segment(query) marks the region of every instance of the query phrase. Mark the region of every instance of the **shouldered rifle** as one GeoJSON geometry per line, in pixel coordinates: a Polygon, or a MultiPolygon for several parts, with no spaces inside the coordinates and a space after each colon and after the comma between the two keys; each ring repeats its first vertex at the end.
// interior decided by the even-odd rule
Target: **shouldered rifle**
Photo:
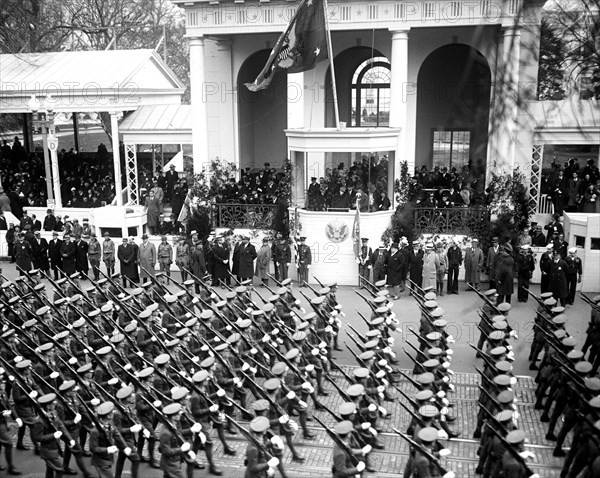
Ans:
{"type": "Polygon", "coordinates": [[[400,370],[397,370],[398,373],[405,378],[405,379],[419,390],[423,389],[422,388],[422,387],[418,382],[407,375],[407,374],[400,370]]]}
{"type": "Polygon", "coordinates": [[[378,287],[367,279],[364,279],[363,277],[363,282],[367,284],[371,289],[372,293],[374,293],[374,296],[377,296],[377,294],[379,291],[378,287]]]}
{"type": "Polygon", "coordinates": [[[405,398],[410,404],[416,410],[419,406],[418,402],[414,399],[410,397],[404,392],[396,385],[391,382],[390,381],[390,385],[397,391],[401,394],[401,396],[405,398]]]}
{"type": "Polygon", "coordinates": [[[344,401],[348,402],[353,401],[349,395],[342,389],[328,373],[323,373],[323,377],[324,377],[332,384],[339,394],[344,401]]]}
{"type": "Polygon", "coordinates": [[[342,367],[335,362],[336,361],[331,360],[330,362],[332,366],[342,374],[342,375],[350,385],[354,384],[356,381],[352,379],[350,375],[346,372],[344,371],[342,367]]]}
{"type": "Polygon", "coordinates": [[[332,430],[320,419],[316,415],[312,415],[315,420],[322,426],[333,441],[349,456],[354,467],[361,461],[356,455],[354,450],[345,442],[332,430]]]}
{"type": "Polygon", "coordinates": [[[472,284],[467,284],[470,289],[476,292],[478,296],[494,310],[498,315],[502,315],[497,306],[492,303],[487,296],[486,296],[480,291],[476,288],[471,285],[472,284]]]}
{"type": "Polygon", "coordinates": [[[267,460],[273,457],[272,453],[268,449],[263,443],[259,441],[256,437],[230,416],[226,416],[227,420],[237,428],[243,436],[257,448],[261,451],[267,460]]]}
{"type": "Polygon", "coordinates": [[[414,365],[418,367],[422,367],[423,366],[422,363],[418,362],[418,360],[409,354],[407,350],[403,347],[402,348],[402,349],[404,352],[413,363],[414,365]]]}
{"type": "Polygon", "coordinates": [[[423,293],[423,289],[410,279],[407,279],[409,283],[412,287],[412,289],[414,293],[413,297],[423,299],[424,295],[423,293]]]}
{"type": "Polygon", "coordinates": [[[469,346],[478,352],[482,357],[484,361],[487,365],[493,369],[495,368],[495,364],[492,359],[487,353],[480,349],[470,342],[467,342],[469,346]]]}
{"type": "Polygon", "coordinates": [[[482,320],[490,326],[494,325],[493,324],[493,322],[490,317],[488,317],[486,313],[481,310],[480,310],[478,314],[482,320]]]}
{"type": "Polygon", "coordinates": [[[432,452],[428,450],[423,446],[412,439],[407,435],[392,427],[392,430],[403,438],[418,451],[429,459],[431,463],[435,465],[443,476],[445,478],[454,478],[455,474],[451,471],[449,471],[443,467],[439,460],[434,456],[432,452]]]}
{"type": "Polygon", "coordinates": [[[316,296],[318,296],[320,295],[318,291],[311,286],[308,282],[304,281],[303,284],[309,288],[316,296]]]}
{"type": "Polygon", "coordinates": [[[423,357],[427,357],[426,353],[420,350],[410,342],[406,340],[406,344],[412,348],[417,354],[423,356],[423,357]]]}
{"type": "MultiPolygon", "coordinates": [[[[345,324],[355,333],[357,337],[361,338],[361,340],[363,343],[366,341],[362,340],[361,333],[360,333],[349,323],[345,324]]],[[[361,348],[363,347],[358,347],[361,348]]]]}
{"type": "MultiPolygon", "coordinates": [[[[272,407],[274,407],[280,417],[284,415],[287,415],[287,411],[272,397],[261,387],[259,387],[257,383],[250,377],[243,372],[241,373],[244,377],[264,399],[266,399],[272,407]]],[[[283,386],[283,380],[280,381],[281,385],[283,386]]]]}
{"type": "Polygon", "coordinates": [[[319,285],[323,288],[325,287],[324,283],[320,281],[317,277],[313,275],[313,277],[319,285]]]}
{"type": "Polygon", "coordinates": [[[408,326],[408,331],[414,335],[418,338],[419,342],[423,342],[425,344],[430,348],[432,348],[432,346],[431,342],[424,337],[423,337],[419,334],[413,329],[409,327],[408,326]]]}
{"type": "Polygon", "coordinates": [[[242,285],[240,281],[237,278],[231,271],[227,270],[228,273],[238,286],[242,285]]]}
{"type": "Polygon", "coordinates": [[[589,296],[582,292],[579,292],[579,294],[584,301],[594,309],[598,311],[600,311],[600,305],[599,305],[592,300],[589,296]]]}
{"type": "Polygon", "coordinates": [[[346,334],[354,343],[361,352],[361,353],[364,352],[364,344],[360,343],[360,341],[350,333],[346,332],[346,334]]]}
{"type": "Polygon", "coordinates": [[[504,447],[506,451],[508,451],[524,468],[527,476],[531,476],[536,474],[529,468],[526,461],[514,447],[506,441],[506,440],[494,427],[488,427],[494,435],[496,435],[504,447]]]}
{"type": "MultiPolygon", "coordinates": [[[[359,317],[366,323],[367,327],[371,327],[370,321],[357,309],[356,310],[356,311],[359,317]]],[[[360,334],[359,335],[360,337],[360,334]]]]}
{"type": "Polygon", "coordinates": [[[537,296],[527,288],[523,286],[522,285],[522,289],[526,291],[528,295],[532,297],[539,305],[545,307],[543,308],[549,312],[551,311],[551,308],[547,305],[544,302],[541,298],[537,296]]]}
{"type": "Polygon", "coordinates": [[[373,304],[372,300],[364,295],[359,291],[355,289],[353,289],[354,292],[362,298],[369,305],[372,310],[375,310],[377,307],[373,304]]]}
{"type": "Polygon", "coordinates": [[[480,385],[478,387],[481,392],[486,396],[487,396],[492,403],[499,409],[502,409],[501,405],[496,398],[492,396],[490,392],[480,385]]]}
{"type": "Polygon", "coordinates": [[[493,380],[486,376],[483,371],[482,371],[476,366],[474,366],[475,369],[485,381],[488,386],[497,392],[498,390],[495,383],[494,384],[493,380]]]}
{"type": "Polygon", "coordinates": [[[277,285],[281,287],[282,283],[273,276],[271,274],[267,274],[269,278],[273,279],[273,280],[277,285]]]}
{"type": "MultiPolygon", "coordinates": [[[[416,413],[407,406],[400,400],[396,401],[403,409],[407,411],[410,416],[421,426],[423,427],[425,425],[425,421],[416,413]]],[[[439,430],[439,426],[435,426],[432,422],[432,426],[439,430]]]]}
{"type": "Polygon", "coordinates": [[[488,410],[485,406],[481,405],[480,406],[481,408],[488,417],[489,418],[484,420],[484,423],[488,424],[489,427],[494,427],[500,430],[505,434],[507,433],[506,427],[499,421],[497,420],[490,410],[488,410]]]}

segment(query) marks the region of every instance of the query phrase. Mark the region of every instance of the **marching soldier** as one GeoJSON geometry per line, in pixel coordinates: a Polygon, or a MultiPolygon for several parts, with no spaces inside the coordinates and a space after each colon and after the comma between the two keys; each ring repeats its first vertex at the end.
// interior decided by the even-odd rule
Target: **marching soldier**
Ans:
{"type": "MultiPolygon", "coordinates": [[[[10,409],[8,394],[6,390],[6,386],[4,380],[4,371],[0,367],[0,444],[0,448],[4,447],[4,453],[7,465],[8,465],[8,475],[21,475],[20,471],[15,467],[13,459],[13,447],[10,435],[8,429],[8,418],[12,417],[16,418],[15,413],[10,409]]],[[[1,465],[0,467],[0,471],[4,469],[1,465]]]]}
{"type": "Polygon", "coordinates": [[[114,455],[121,451],[128,457],[132,452],[132,450],[125,441],[117,428],[113,425],[112,420],[114,405],[112,402],[103,402],[96,408],[97,420],[96,426],[92,430],[90,434],[90,450],[92,454],[91,463],[95,468],[100,478],[114,478],[112,471],[112,466],[114,462],[114,455]]]}

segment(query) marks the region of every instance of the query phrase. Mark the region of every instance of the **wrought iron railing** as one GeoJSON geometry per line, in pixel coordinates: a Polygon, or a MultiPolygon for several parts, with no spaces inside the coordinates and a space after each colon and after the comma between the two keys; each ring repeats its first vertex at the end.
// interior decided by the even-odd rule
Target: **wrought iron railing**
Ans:
{"type": "Polygon", "coordinates": [[[476,206],[472,207],[440,208],[425,208],[423,207],[414,209],[414,232],[417,234],[451,234],[483,236],[487,232],[486,230],[490,217],[488,209],[484,206],[476,206]]]}
{"type": "Polygon", "coordinates": [[[213,227],[266,229],[271,227],[274,215],[278,205],[270,204],[247,204],[225,203],[217,203],[215,213],[213,217],[213,227]]]}

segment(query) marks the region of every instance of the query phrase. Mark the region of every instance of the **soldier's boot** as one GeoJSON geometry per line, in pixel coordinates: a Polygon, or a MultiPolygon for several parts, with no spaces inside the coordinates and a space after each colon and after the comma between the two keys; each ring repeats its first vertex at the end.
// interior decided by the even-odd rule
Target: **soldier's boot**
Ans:
{"type": "Polygon", "coordinates": [[[121,450],[118,454],[115,466],[114,478],[121,478],[124,467],[125,461],[125,455],[121,450]]]}
{"type": "Polygon", "coordinates": [[[316,392],[314,392],[310,394],[311,397],[315,407],[315,410],[323,410],[323,407],[319,401],[317,397],[316,392]]]}
{"type": "Polygon", "coordinates": [[[411,455],[410,454],[406,464],[403,476],[405,478],[411,478],[412,476],[412,471],[413,467],[412,465],[413,459],[411,455]]]}
{"type": "Polygon", "coordinates": [[[315,437],[315,433],[314,435],[308,428],[307,425],[307,416],[306,412],[300,412],[299,420],[300,422],[301,427],[303,431],[303,437],[306,439],[310,439],[315,437]]]}
{"type": "Polygon", "coordinates": [[[285,436],[286,442],[290,451],[292,454],[292,460],[295,462],[303,463],[306,459],[300,455],[295,448],[295,446],[292,439],[292,435],[286,432],[285,436]]]}
{"type": "MultiPolygon", "coordinates": [[[[220,425],[217,429],[217,433],[220,440],[223,445],[225,454],[233,456],[234,454],[235,456],[235,450],[232,449],[227,442],[224,432],[224,427],[220,425]]],[[[210,444],[211,449],[212,451],[212,444],[210,444]]]]}
{"type": "Polygon", "coordinates": [[[8,474],[11,475],[19,475],[22,473],[14,466],[12,450],[12,445],[3,445],[5,449],[4,450],[5,457],[8,467],[8,474]]]}
{"type": "Polygon", "coordinates": [[[63,456],[63,473],[67,475],[76,475],[77,471],[69,467],[72,454],[71,449],[70,451],[69,447],[65,447],[65,450],[63,456]]]}
{"type": "MultiPolygon", "coordinates": [[[[220,476],[224,473],[215,465],[213,455],[213,444],[206,442],[205,445],[205,451],[208,463],[209,463],[209,473],[216,476],[220,476]]],[[[224,447],[229,448],[229,447],[224,441],[223,443],[224,447]]]]}
{"type": "Polygon", "coordinates": [[[149,462],[151,467],[154,468],[160,468],[160,467],[159,463],[155,460],[154,453],[156,439],[152,437],[148,439],[148,446],[149,462]]]}
{"type": "Polygon", "coordinates": [[[323,370],[321,369],[317,369],[317,375],[316,379],[317,383],[317,394],[322,396],[326,396],[330,393],[326,391],[323,386],[323,370]]]}
{"type": "Polygon", "coordinates": [[[365,467],[365,471],[369,472],[370,473],[376,473],[377,471],[372,465],[370,462],[370,454],[368,454],[364,457],[365,467]]]}
{"type": "Polygon", "coordinates": [[[27,426],[23,426],[18,429],[17,440],[17,449],[22,450],[30,450],[29,446],[24,445],[23,441],[25,433],[27,426]]]}
{"type": "Polygon", "coordinates": [[[88,432],[85,428],[86,427],[82,427],[80,428],[79,439],[79,444],[81,448],[83,456],[87,457],[91,456],[91,452],[85,450],[85,445],[87,440],[88,432]]]}
{"type": "MultiPolygon", "coordinates": [[[[139,469],[140,463],[139,456],[136,460],[131,460],[131,477],[134,478],[138,478],[139,476],[139,469]]],[[[87,476],[91,477],[94,475],[89,475],[85,474],[86,478],[89,477],[87,476]]],[[[116,474],[115,477],[116,478],[116,474]]]]}
{"type": "MultiPolygon", "coordinates": [[[[281,475],[282,478],[289,478],[285,470],[282,458],[280,456],[280,461],[277,466],[278,470],[281,475]]],[[[295,460],[293,459],[292,459],[293,461],[295,460]]]]}
{"type": "Polygon", "coordinates": [[[459,431],[453,432],[449,427],[447,423],[447,421],[439,421],[440,425],[443,430],[448,434],[449,438],[454,438],[459,437],[460,433],[459,431]]]}
{"type": "Polygon", "coordinates": [[[339,337],[339,331],[338,334],[335,335],[333,340],[334,346],[334,350],[337,351],[343,351],[343,350],[339,345],[339,341],[338,343],[339,337]]]}

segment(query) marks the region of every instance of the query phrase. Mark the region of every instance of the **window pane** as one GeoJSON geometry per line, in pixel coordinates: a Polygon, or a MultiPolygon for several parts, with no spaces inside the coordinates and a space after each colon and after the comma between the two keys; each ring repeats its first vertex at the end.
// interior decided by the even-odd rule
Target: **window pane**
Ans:
{"type": "Polygon", "coordinates": [[[433,166],[448,167],[450,163],[451,143],[451,138],[452,132],[448,131],[434,131],[433,150],[433,166]]]}
{"type": "Polygon", "coordinates": [[[433,135],[433,166],[446,167],[450,170],[453,167],[460,171],[463,166],[468,165],[470,146],[470,131],[435,131],[433,135]]]}

